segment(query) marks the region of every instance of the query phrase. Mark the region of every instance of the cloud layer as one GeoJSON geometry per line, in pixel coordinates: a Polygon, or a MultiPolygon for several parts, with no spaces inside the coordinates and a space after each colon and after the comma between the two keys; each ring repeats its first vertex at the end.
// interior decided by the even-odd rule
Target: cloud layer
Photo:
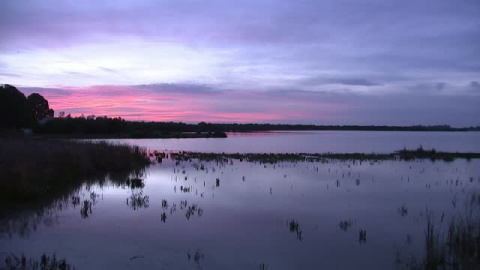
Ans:
{"type": "Polygon", "coordinates": [[[196,121],[202,117],[216,121],[279,121],[319,123],[337,121],[352,123],[421,122],[480,125],[474,114],[479,112],[471,103],[478,100],[480,73],[480,2],[473,0],[452,1],[448,0],[402,1],[387,0],[315,1],[311,0],[201,1],[187,0],[153,1],[69,1],[3,0],[0,12],[0,82],[48,92],[58,107],[75,112],[102,114],[109,112],[139,119],[196,121]],[[453,106],[447,100],[459,102],[453,106]],[[174,103],[186,105],[181,108],[174,103]]]}
{"type": "Polygon", "coordinates": [[[27,94],[37,92],[45,96],[57,113],[63,111],[77,116],[82,114],[87,115],[93,114],[99,116],[105,115],[133,120],[153,120],[198,122],[202,121],[227,123],[236,122],[253,122],[321,124],[400,125],[423,124],[438,124],[453,123],[457,126],[466,126],[473,125],[480,114],[480,95],[465,96],[419,95],[402,94],[367,96],[361,94],[316,92],[295,90],[267,91],[244,91],[219,89],[203,85],[154,84],[156,85],[105,86],[54,88],[22,87],[20,90],[27,94]]]}

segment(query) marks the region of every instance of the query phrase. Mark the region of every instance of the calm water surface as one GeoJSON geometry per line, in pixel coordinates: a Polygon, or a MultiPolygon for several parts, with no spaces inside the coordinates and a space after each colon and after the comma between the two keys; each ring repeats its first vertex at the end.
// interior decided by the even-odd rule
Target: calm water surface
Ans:
{"type": "Polygon", "coordinates": [[[112,140],[118,142],[126,142],[146,147],[151,149],[164,150],[211,152],[250,153],[283,153],[287,152],[294,153],[313,153],[336,152],[342,153],[365,152],[390,153],[404,148],[415,149],[421,146],[425,148],[433,148],[444,151],[480,152],[480,132],[399,132],[345,131],[285,131],[279,132],[239,133],[228,133],[228,138],[192,139],[152,139],[112,140]]]}
{"type": "MultiPolygon", "coordinates": [[[[310,162],[266,164],[233,161],[224,163],[192,161],[179,162],[166,159],[149,167],[142,178],[144,186],[104,184],[85,185],[49,209],[4,221],[0,227],[0,261],[10,254],[39,258],[42,253],[56,254],[79,269],[263,269],[375,269],[395,269],[399,262],[406,263],[412,256],[421,261],[424,254],[426,215],[431,213],[440,232],[445,232],[452,217],[463,217],[466,213],[465,201],[470,194],[480,191],[480,161],[457,160],[453,162],[407,161],[362,162],[350,161],[310,162]]],[[[391,151],[405,145],[415,147],[421,145],[450,151],[456,142],[458,151],[478,151],[478,136],[474,133],[393,133],[394,137],[404,141],[397,142],[382,132],[378,135],[367,132],[317,132],[296,134],[264,134],[252,137],[232,136],[227,139],[157,140],[127,140],[129,142],[157,149],[168,149],[245,152],[303,152],[344,151],[346,144],[355,147],[353,151],[391,151]],[[355,142],[359,135],[367,139],[362,143],[355,142]],[[308,149],[308,140],[317,141],[308,149]],[[294,138],[303,138],[307,141],[298,141],[294,138]],[[274,143],[280,148],[275,151],[274,143]]]]}
{"type": "Polygon", "coordinates": [[[235,160],[228,164],[202,163],[195,161],[176,164],[170,160],[152,166],[148,171],[142,188],[133,189],[128,186],[100,185],[85,186],[68,197],[73,198],[42,214],[11,221],[3,229],[0,241],[0,254],[4,257],[11,253],[22,254],[39,258],[42,253],[55,253],[81,269],[257,269],[265,264],[270,269],[393,269],[399,253],[406,258],[415,256],[422,260],[427,211],[432,211],[440,229],[445,229],[452,216],[465,214],[463,203],[468,195],[480,188],[480,163],[476,161],[435,162],[402,162],[392,161],[377,163],[344,162],[322,163],[281,163],[274,165],[253,164],[235,160]],[[366,230],[366,238],[360,238],[360,230],[366,230]],[[72,202],[77,195],[79,204],[72,202]],[[84,204],[92,205],[85,209],[84,204]]]}

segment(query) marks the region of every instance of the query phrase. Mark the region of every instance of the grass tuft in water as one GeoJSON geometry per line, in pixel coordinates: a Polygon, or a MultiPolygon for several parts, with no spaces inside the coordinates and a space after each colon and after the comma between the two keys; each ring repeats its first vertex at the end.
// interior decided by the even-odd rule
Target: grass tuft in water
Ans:
{"type": "Polygon", "coordinates": [[[19,256],[13,255],[15,254],[11,254],[5,259],[5,263],[4,267],[0,267],[0,269],[18,269],[41,270],[64,270],[75,269],[75,267],[70,264],[64,259],[57,259],[56,255],[49,256],[45,254],[42,255],[39,260],[31,258],[29,259],[23,255],[19,256]]]}

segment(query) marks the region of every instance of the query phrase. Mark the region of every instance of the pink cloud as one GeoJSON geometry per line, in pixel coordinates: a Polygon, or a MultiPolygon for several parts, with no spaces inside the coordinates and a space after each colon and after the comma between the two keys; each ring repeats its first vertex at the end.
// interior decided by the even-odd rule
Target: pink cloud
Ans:
{"type": "Polygon", "coordinates": [[[57,113],[62,111],[73,116],[88,115],[119,117],[129,120],[162,121],[211,122],[284,122],[307,119],[311,114],[311,110],[315,110],[316,118],[322,118],[328,105],[321,108],[317,105],[308,103],[308,99],[301,97],[294,97],[270,96],[265,93],[250,91],[225,91],[203,86],[187,85],[176,85],[160,84],[158,85],[121,86],[60,87],[52,88],[26,88],[20,89],[26,93],[37,92],[45,96],[51,106],[57,113]]]}

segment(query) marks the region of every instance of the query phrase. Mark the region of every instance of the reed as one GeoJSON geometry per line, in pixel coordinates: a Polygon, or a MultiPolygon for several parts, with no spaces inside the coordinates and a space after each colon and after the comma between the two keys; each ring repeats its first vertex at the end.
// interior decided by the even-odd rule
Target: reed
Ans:
{"type": "MultiPolygon", "coordinates": [[[[131,173],[140,174],[150,163],[146,150],[134,146],[114,144],[103,142],[96,142],[61,140],[29,139],[0,139],[0,202],[4,204],[11,203],[22,203],[40,200],[62,194],[66,194],[88,180],[104,180],[108,175],[110,179],[127,179],[131,173]]],[[[138,180],[134,179],[131,184],[135,186],[140,185],[138,180]]]]}

